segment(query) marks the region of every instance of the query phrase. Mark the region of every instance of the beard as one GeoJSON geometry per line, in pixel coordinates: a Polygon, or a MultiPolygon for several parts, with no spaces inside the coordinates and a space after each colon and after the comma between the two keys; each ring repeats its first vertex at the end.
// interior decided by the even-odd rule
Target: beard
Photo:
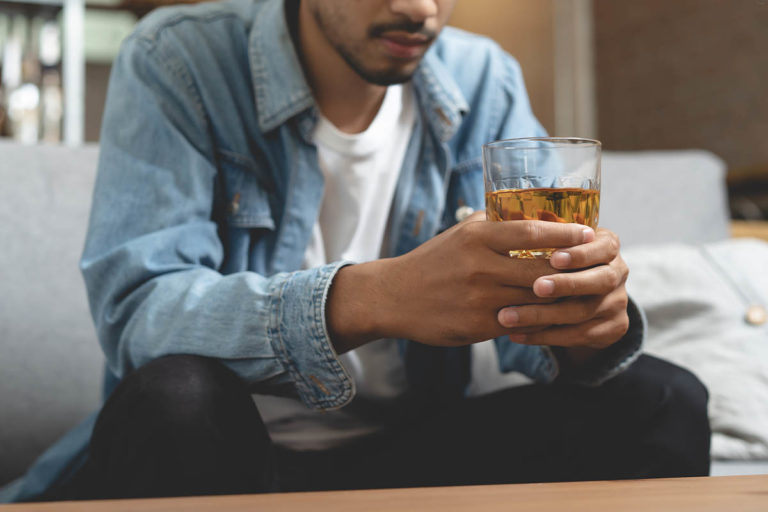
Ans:
{"type": "Polygon", "coordinates": [[[374,68],[365,56],[364,44],[374,42],[376,38],[389,31],[400,31],[427,36],[426,46],[430,46],[438,34],[433,31],[426,29],[423,23],[404,20],[370,26],[367,32],[367,38],[361,43],[349,42],[342,37],[331,27],[338,26],[343,26],[342,20],[334,20],[334,23],[328,23],[317,9],[314,13],[316,22],[331,45],[353,71],[365,81],[375,85],[386,86],[404,83],[411,79],[423,56],[419,57],[416,61],[396,63],[382,69],[374,68]]]}
{"type": "Polygon", "coordinates": [[[411,69],[385,69],[381,70],[368,68],[357,55],[349,50],[345,47],[336,47],[337,51],[353,71],[361,77],[365,81],[375,85],[386,86],[404,83],[410,80],[415,71],[416,65],[411,69]]]}

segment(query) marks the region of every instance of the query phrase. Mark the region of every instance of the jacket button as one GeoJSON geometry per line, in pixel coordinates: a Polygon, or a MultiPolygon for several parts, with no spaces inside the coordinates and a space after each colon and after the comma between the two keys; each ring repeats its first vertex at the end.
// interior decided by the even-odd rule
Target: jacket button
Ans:
{"type": "Polygon", "coordinates": [[[240,198],[241,196],[239,192],[235,193],[229,206],[229,215],[233,215],[237,214],[240,208],[240,198]]]}
{"type": "Polygon", "coordinates": [[[748,309],[746,315],[746,319],[747,323],[754,326],[758,326],[764,324],[768,321],[768,312],[764,306],[760,305],[751,305],[748,309]]]}
{"type": "Polygon", "coordinates": [[[471,207],[466,205],[458,208],[455,213],[455,218],[457,222],[462,222],[472,214],[475,210],[471,207]]]}

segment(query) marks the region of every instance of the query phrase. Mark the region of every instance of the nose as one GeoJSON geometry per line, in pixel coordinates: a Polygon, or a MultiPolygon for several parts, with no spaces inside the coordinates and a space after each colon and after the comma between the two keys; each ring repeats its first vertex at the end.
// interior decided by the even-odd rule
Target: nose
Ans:
{"type": "Polygon", "coordinates": [[[429,18],[436,16],[438,12],[437,0],[390,0],[390,9],[393,13],[403,15],[407,17],[412,21],[417,22],[422,22],[429,18]]]}

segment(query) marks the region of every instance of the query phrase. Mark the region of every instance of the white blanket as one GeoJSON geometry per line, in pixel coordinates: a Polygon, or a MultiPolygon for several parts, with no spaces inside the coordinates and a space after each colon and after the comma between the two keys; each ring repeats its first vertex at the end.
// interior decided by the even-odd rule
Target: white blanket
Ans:
{"type": "Polygon", "coordinates": [[[758,303],[768,307],[768,243],[751,239],[734,239],[701,246],[675,245],[636,247],[622,251],[630,269],[628,292],[645,310],[649,323],[646,351],[693,371],[710,391],[709,414],[713,432],[712,445],[712,458],[737,459],[768,459],[768,323],[752,326],[744,319],[750,303],[758,303]]]}

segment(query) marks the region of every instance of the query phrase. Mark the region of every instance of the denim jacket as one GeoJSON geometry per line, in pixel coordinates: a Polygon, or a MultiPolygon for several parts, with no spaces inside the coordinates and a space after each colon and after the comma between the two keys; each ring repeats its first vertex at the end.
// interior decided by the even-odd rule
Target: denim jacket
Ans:
{"type": "MultiPolygon", "coordinates": [[[[81,263],[93,317],[111,376],[118,378],[152,359],[168,354],[198,354],[221,359],[257,392],[299,397],[310,408],[321,410],[343,407],[354,396],[354,383],[338,360],[326,330],[324,308],[331,281],[345,261],[301,271],[301,264],[323,196],[323,182],[311,136],[319,114],[293,45],[282,0],[238,0],[159,10],[145,19],[125,42],[113,67],[102,130],[100,161],[87,240],[81,263]]],[[[426,55],[412,79],[419,109],[391,208],[388,254],[395,256],[409,251],[455,223],[457,208],[484,208],[481,145],[492,140],[546,134],[532,114],[518,63],[489,40],[447,27],[426,55]]],[[[93,417],[43,456],[16,498],[33,495],[71,470],[89,437],[93,417]]],[[[642,316],[632,304],[630,332],[574,379],[596,385],[627,367],[638,354],[644,332],[642,316]]],[[[540,382],[551,382],[558,374],[557,360],[550,349],[518,345],[501,338],[495,342],[502,371],[519,371],[540,382]]]]}

